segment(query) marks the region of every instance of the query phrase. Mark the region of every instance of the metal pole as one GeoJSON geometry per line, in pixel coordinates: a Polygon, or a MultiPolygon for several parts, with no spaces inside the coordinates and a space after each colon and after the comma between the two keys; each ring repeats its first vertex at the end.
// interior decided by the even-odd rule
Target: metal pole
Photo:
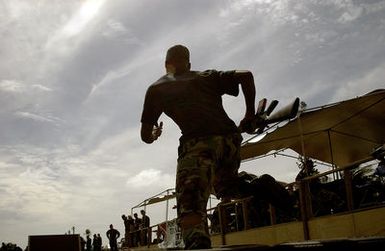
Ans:
{"type": "Polygon", "coordinates": [[[213,208],[212,207],[211,194],[209,197],[209,208],[213,208]]]}
{"type": "Polygon", "coordinates": [[[308,183],[307,181],[301,180],[299,183],[299,191],[300,203],[301,217],[303,228],[304,239],[307,240],[311,239],[310,238],[308,222],[309,215],[308,214],[308,209],[307,204],[309,200],[308,200],[307,196],[308,196],[307,192],[308,192],[306,188],[308,183]]]}
{"type": "Polygon", "coordinates": [[[169,202],[168,196],[169,194],[169,190],[167,190],[166,194],[167,198],[166,203],[166,223],[168,220],[168,216],[169,202]]]}
{"type": "Polygon", "coordinates": [[[226,230],[226,224],[227,226],[225,211],[225,206],[219,204],[217,207],[218,208],[219,220],[220,227],[221,239],[221,243],[222,245],[226,245],[226,236],[225,238],[226,230]]]}
{"type": "Polygon", "coordinates": [[[246,230],[249,229],[248,212],[247,207],[250,201],[248,200],[250,199],[243,199],[241,205],[242,205],[242,209],[244,224],[244,229],[242,230],[246,230]]]}
{"type": "MultiPolygon", "coordinates": [[[[328,130],[327,133],[328,133],[328,137],[329,147],[331,158],[332,169],[335,169],[334,159],[333,152],[332,144],[330,134],[330,130],[328,130]]],[[[338,177],[338,173],[333,172],[333,180],[336,180],[338,177]]]]}
{"type": "Polygon", "coordinates": [[[352,175],[351,170],[347,169],[343,170],[344,174],[344,179],[346,195],[347,205],[349,211],[352,211],[354,208],[354,204],[352,188],[352,175]]]}
{"type": "Polygon", "coordinates": [[[298,115],[298,125],[300,133],[301,145],[302,155],[305,161],[306,157],[305,148],[305,144],[303,134],[303,130],[300,116],[301,114],[300,112],[298,115]]]}

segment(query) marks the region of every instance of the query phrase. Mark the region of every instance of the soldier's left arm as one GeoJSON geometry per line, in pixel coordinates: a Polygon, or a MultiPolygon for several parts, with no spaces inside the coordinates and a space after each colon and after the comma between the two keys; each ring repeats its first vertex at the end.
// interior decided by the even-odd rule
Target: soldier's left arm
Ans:
{"type": "Polygon", "coordinates": [[[240,122],[242,123],[254,118],[255,114],[255,99],[256,93],[254,80],[253,75],[250,71],[244,70],[236,70],[234,74],[234,78],[241,86],[242,91],[244,96],[246,108],[244,119],[240,122]]]}

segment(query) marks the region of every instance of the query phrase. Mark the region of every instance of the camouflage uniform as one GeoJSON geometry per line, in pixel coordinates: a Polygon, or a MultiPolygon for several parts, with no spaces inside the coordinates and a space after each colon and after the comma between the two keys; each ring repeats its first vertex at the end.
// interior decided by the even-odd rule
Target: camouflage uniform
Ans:
{"type": "Polygon", "coordinates": [[[238,177],[238,170],[240,163],[240,145],[242,138],[240,134],[237,133],[224,136],[214,136],[202,137],[188,140],[180,145],[177,170],[176,188],[178,219],[190,213],[195,213],[201,215],[202,219],[200,224],[184,230],[182,234],[185,241],[186,247],[199,247],[200,242],[205,241],[209,238],[208,231],[206,209],[207,203],[210,193],[214,193],[217,197],[221,198],[231,196],[237,192],[233,189],[237,187],[238,177]]]}

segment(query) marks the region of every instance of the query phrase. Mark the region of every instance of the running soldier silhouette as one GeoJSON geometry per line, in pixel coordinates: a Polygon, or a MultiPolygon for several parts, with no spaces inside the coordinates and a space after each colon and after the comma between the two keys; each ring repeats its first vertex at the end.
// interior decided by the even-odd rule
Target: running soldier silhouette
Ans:
{"type": "Polygon", "coordinates": [[[190,52],[184,45],[175,45],[167,51],[165,63],[166,74],[148,88],[145,97],[141,120],[141,139],[148,144],[153,143],[161,135],[163,123],[157,121],[163,112],[172,119],[179,127],[182,133],[178,150],[178,158],[176,184],[177,207],[178,219],[186,249],[196,249],[211,248],[211,243],[208,232],[206,209],[210,193],[214,193],[217,197],[226,200],[236,196],[238,184],[238,171],[240,163],[240,146],[242,138],[237,126],[227,115],[222,104],[222,96],[226,94],[238,97],[240,84],[246,104],[246,110],[244,118],[240,121],[240,126],[249,124],[255,115],[255,89],[253,76],[250,71],[241,71],[237,70],[227,71],[208,70],[202,72],[190,70],[190,52]]]}

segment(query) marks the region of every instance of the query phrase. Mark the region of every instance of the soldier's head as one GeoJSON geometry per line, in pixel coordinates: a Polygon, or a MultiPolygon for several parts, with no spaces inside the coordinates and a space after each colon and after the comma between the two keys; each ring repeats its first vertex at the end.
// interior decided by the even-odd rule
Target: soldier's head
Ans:
{"type": "Polygon", "coordinates": [[[110,225],[110,229],[113,229],[113,225],[111,223],[110,225]]]}
{"type": "Polygon", "coordinates": [[[145,212],[146,211],[142,210],[139,212],[143,215],[145,215],[145,212]]]}
{"type": "Polygon", "coordinates": [[[188,48],[182,45],[176,45],[169,48],[166,55],[165,65],[167,73],[177,74],[181,74],[190,71],[191,66],[190,61],[190,54],[188,48]]]}

